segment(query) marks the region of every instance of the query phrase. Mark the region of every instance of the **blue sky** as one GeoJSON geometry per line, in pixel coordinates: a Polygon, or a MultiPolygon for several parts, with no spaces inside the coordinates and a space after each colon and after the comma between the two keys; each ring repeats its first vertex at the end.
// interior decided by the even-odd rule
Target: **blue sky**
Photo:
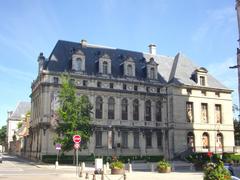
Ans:
{"type": "Polygon", "coordinates": [[[236,64],[236,53],[238,34],[235,6],[235,0],[187,0],[183,1],[175,0],[93,0],[86,1],[74,0],[36,0],[32,1],[26,0],[12,0],[10,1],[2,1],[0,8],[0,80],[1,84],[0,97],[0,126],[6,124],[7,115],[7,111],[14,110],[19,101],[30,101],[31,83],[37,76],[37,57],[41,51],[48,57],[58,39],[80,42],[82,38],[91,43],[144,52],[148,51],[148,45],[152,43],[156,44],[158,54],[174,56],[180,51],[186,55],[198,65],[206,67],[210,73],[228,87],[234,90],[233,97],[234,104],[238,103],[237,96],[237,71],[228,69],[228,67],[236,64]]]}

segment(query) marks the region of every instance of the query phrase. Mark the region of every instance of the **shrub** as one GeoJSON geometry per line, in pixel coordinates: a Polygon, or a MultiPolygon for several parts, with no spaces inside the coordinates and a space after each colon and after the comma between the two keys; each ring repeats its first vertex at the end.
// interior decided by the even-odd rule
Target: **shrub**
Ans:
{"type": "Polygon", "coordinates": [[[157,168],[160,169],[168,169],[166,168],[171,167],[171,164],[168,162],[164,160],[160,161],[159,161],[157,165],[157,168]]]}
{"type": "Polygon", "coordinates": [[[215,163],[208,163],[204,168],[204,180],[231,180],[231,176],[228,170],[224,167],[223,162],[219,161],[221,162],[215,163]]]}
{"type": "Polygon", "coordinates": [[[124,168],[124,164],[120,161],[115,161],[111,163],[110,166],[111,169],[123,169],[124,168]]]}

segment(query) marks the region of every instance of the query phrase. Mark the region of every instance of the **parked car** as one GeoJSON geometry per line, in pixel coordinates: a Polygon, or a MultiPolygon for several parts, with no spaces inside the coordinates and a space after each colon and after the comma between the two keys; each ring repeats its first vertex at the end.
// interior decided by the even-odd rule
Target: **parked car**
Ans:
{"type": "Polygon", "coordinates": [[[234,171],[233,167],[231,166],[233,165],[225,165],[224,167],[229,171],[231,175],[231,179],[234,180],[240,180],[240,178],[237,177],[235,172],[234,171]]]}

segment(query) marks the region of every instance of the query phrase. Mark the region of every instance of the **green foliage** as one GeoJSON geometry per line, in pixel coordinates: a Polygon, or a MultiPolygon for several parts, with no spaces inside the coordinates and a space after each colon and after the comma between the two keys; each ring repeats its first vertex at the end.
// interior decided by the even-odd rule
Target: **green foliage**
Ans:
{"type": "Polygon", "coordinates": [[[237,144],[238,146],[240,142],[240,121],[239,121],[235,119],[234,122],[234,132],[235,140],[237,144]]]}
{"type": "Polygon", "coordinates": [[[171,167],[171,164],[168,162],[164,160],[160,161],[157,163],[157,168],[160,169],[168,169],[166,168],[171,167]]]}
{"type": "Polygon", "coordinates": [[[23,123],[22,122],[18,122],[17,127],[19,129],[22,127],[23,123]]]}
{"type": "Polygon", "coordinates": [[[2,126],[0,130],[0,144],[3,145],[6,143],[7,130],[6,126],[2,126]]]}
{"type": "Polygon", "coordinates": [[[124,168],[124,164],[120,161],[116,160],[118,161],[115,161],[110,164],[110,168],[113,169],[123,169],[124,168]]]}
{"type": "MultiPolygon", "coordinates": [[[[61,165],[62,164],[72,164],[73,160],[75,157],[68,155],[63,155],[63,154],[58,157],[58,160],[61,165]]],[[[54,164],[56,160],[57,156],[55,155],[43,155],[42,157],[42,161],[45,163],[50,163],[54,164]]],[[[95,158],[93,154],[89,156],[78,156],[79,162],[94,162],[95,158]]]]}
{"type": "Polygon", "coordinates": [[[224,165],[223,162],[219,161],[218,163],[209,163],[205,166],[204,171],[204,180],[231,180],[231,176],[229,172],[225,167],[224,169],[224,165]]]}
{"type": "Polygon", "coordinates": [[[73,149],[73,144],[72,138],[74,134],[80,135],[82,140],[81,143],[81,148],[86,148],[86,145],[89,140],[92,133],[92,130],[90,122],[91,120],[90,116],[92,108],[92,106],[89,101],[88,97],[83,95],[79,97],[76,94],[76,88],[73,83],[70,82],[68,76],[62,76],[62,86],[60,91],[59,98],[60,106],[57,112],[59,119],[60,117],[60,121],[59,125],[56,130],[57,132],[60,136],[55,139],[55,142],[58,143],[62,144],[62,150],[65,151],[69,151],[73,149]]]}

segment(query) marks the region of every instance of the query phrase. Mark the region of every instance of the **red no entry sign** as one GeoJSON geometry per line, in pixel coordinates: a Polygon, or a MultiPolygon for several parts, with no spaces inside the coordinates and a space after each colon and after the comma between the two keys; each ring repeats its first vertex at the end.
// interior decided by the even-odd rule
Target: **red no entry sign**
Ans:
{"type": "Polygon", "coordinates": [[[79,135],[74,135],[73,138],[73,142],[76,143],[80,143],[81,141],[81,136],[79,135]]]}
{"type": "Polygon", "coordinates": [[[75,143],[74,146],[75,149],[79,149],[80,148],[80,144],[79,143],[75,143]]]}

